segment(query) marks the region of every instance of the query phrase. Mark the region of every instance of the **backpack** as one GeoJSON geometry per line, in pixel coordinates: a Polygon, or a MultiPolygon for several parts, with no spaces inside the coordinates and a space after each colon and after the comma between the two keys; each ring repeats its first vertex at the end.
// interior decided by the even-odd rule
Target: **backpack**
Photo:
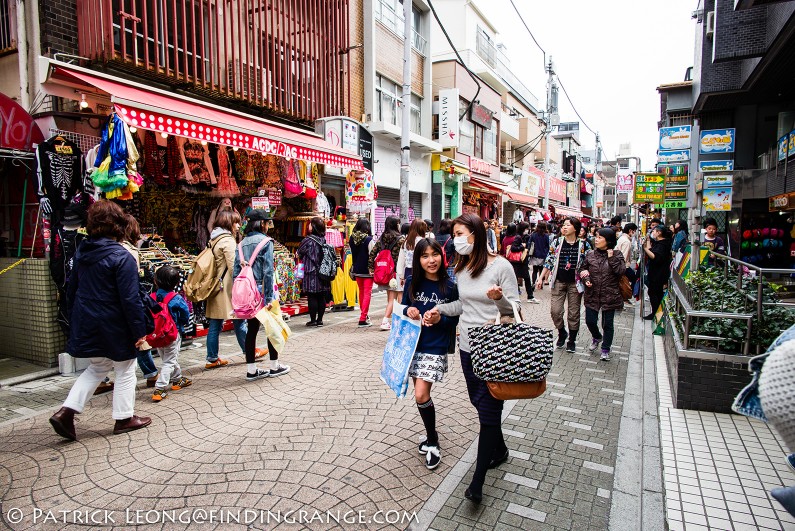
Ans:
{"type": "Polygon", "coordinates": [[[338,266],[338,262],[336,253],[334,249],[324,241],[318,242],[321,247],[321,254],[322,252],[321,262],[318,268],[318,276],[322,281],[329,282],[333,281],[336,278],[338,266]]]}
{"type": "Polygon", "coordinates": [[[511,262],[519,263],[523,261],[524,249],[525,251],[523,242],[521,238],[517,236],[512,243],[506,254],[507,259],[511,262]]]}
{"type": "Polygon", "coordinates": [[[272,238],[265,237],[257,246],[248,261],[245,260],[242,248],[242,241],[238,246],[238,251],[240,263],[242,268],[239,274],[234,280],[232,289],[231,300],[233,311],[236,317],[240,319],[252,319],[264,306],[264,299],[258,288],[254,275],[252,266],[259,253],[272,238]]]}
{"type": "Polygon", "coordinates": [[[152,348],[166,347],[175,341],[180,334],[167,306],[176,295],[176,293],[172,292],[165,296],[162,302],[158,301],[156,293],[151,294],[151,298],[159,305],[159,309],[156,313],[152,309],[152,316],[154,323],[154,331],[150,334],[146,336],[146,341],[152,348]]]}
{"type": "Polygon", "coordinates": [[[219,243],[221,239],[229,235],[223,234],[216,241],[213,245],[206,248],[195,258],[184,285],[184,291],[187,298],[193,302],[199,302],[205,300],[215,293],[216,289],[226,275],[228,268],[224,268],[224,270],[220,277],[218,275],[214,250],[215,246],[219,243]]]}
{"type": "Polygon", "coordinates": [[[383,248],[376,257],[374,263],[374,283],[381,285],[388,285],[392,279],[396,278],[396,266],[392,254],[392,250],[397,241],[388,248],[383,248]]]}

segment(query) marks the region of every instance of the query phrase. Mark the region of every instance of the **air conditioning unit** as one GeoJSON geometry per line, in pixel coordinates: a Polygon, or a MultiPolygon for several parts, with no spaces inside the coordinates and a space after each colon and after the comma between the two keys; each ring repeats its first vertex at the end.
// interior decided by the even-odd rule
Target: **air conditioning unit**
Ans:
{"type": "Polygon", "coordinates": [[[706,22],[706,37],[713,37],[715,30],[715,11],[711,11],[707,13],[706,22]]]}

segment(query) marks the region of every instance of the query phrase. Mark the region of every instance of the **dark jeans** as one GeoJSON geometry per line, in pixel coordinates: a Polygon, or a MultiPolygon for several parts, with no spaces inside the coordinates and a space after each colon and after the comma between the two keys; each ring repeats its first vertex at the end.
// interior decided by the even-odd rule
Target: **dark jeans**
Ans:
{"type": "Polygon", "coordinates": [[[137,358],[138,365],[145,378],[148,378],[156,376],[158,372],[157,368],[155,365],[152,355],[151,350],[147,350],[143,351],[139,351],[137,358]]]}
{"type": "MultiPolygon", "coordinates": [[[[261,325],[260,321],[255,318],[247,320],[247,332],[245,342],[245,355],[247,363],[255,363],[255,352],[257,335],[261,325]]],[[[278,360],[278,353],[269,340],[267,344],[270,357],[271,360],[278,360]]]]}
{"type": "Polygon", "coordinates": [[[600,333],[598,322],[599,311],[586,307],[585,312],[585,318],[586,324],[594,340],[601,340],[602,344],[601,349],[608,350],[611,348],[614,335],[614,324],[615,310],[602,310],[602,325],[603,333],[600,333]]]}
{"type": "Polygon", "coordinates": [[[307,293],[310,321],[315,322],[322,322],[326,307],[326,292],[318,292],[316,293],[307,293]]]}
{"type": "Polygon", "coordinates": [[[634,289],[635,283],[637,279],[637,275],[636,271],[630,268],[626,268],[625,272],[625,276],[627,277],[629,281],[631,286],[633,286],[633,295],[634,293],[634,289]]]}

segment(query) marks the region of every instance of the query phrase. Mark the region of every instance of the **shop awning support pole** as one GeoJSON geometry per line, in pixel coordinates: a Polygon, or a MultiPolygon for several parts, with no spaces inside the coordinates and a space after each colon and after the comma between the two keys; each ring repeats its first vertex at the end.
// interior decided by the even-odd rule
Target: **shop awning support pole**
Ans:
{"type": "MultiPolygon", "coordinates": [[[[18,244],[18,258],[21,258],[22,248],[22,241],[24,229],[24,220],[26,204],[27,191],[29,172],[26,171],[26,177],[23,184],[22,201],[20,223],[19,237],[18,244]]],[[[32,245],[35,249],[35,240],[32,245]]]]}
{"type": "Polygon", "coordinates": [[[557,108],[553,108],[552,96],[554,80],[554,69],[551,55],[550,55],[546,70],[548,74],[547,93],[547,106],[545,119],[546,123],[545,146],[545,158],[544,162],[545,182],[545,207],[549,212],[550,200],[550,189],[551,185],[550,166],[550,141],[553,125],[553,113],[557,112],[557,108]]]}
{"type": "Polygon", "coordinates": [[[404,24],[404,46],[403,77],[401,147],[400,194],[400,215],[401,223],[407,223],[409,211],[409,186],[410,164],[410,131],[411,109],[411,53],[412,31],[412,8],[413,4],[411,0],[402,0],[403,4],[404,24]]]}

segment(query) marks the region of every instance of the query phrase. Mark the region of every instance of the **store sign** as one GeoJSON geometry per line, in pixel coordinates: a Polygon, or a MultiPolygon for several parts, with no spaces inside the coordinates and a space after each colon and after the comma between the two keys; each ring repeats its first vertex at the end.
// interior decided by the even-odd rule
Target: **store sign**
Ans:
{"type": "Polygon", "coordinates": [[[666,186],[687,186],[689,182],[689,165],[685,164],[678,165],[658,165],[659,172],[665,175],[665,180],[666,186]]]}
{"type": "Polygon", "coordinates": [[[519,190],[526,194],[534,197],[538,197],[539,191],[539,178],[537,174],[522,169],[521,174],[519,190]]]}
{"type": "Polygon", "coordinates": [[[704,184],[703,187],[707,189],[712,188],[718,188],[731,187],[733,183],[733,179],[732,175],[706,175],[703,180],[704,184]]]}
{"type": "Polygon", "coordinates": [[[362,162],[365,169],[373,171],[373,135],[365,128],[360,126],[359,133],[359,146],[358,150],[359,154],[362,158],[362,162]]]}
{"type": "Polygon", "coordinates": [[[616,180],[616,189],[617,193],[629,193],[633,191],[634,187],[634,174],[628,174],[626,175],[617,175],[616,180]]]}
{"type": "Polygon", "coordinates": [[[687,202],[685,201],[667,201],[663,204],[663,208],[668,209],[678,209],[687,208],[687,202]]]}
{"type": "Polygon", "coordinates": [[[665,176],[661,174],[655,174],[639,173],[635,175],[634,203],[647,203],[660,204],[664,203],[665,176]]]}
{"type": "Polygon", "coordinates": [[[666,186],[664,196],[665,202],[672,201],[687,201],[689,188],[670,188],[666,186]]]}
{"type": "Polygon", "coordinates": [[[685,162],[690,160],[690,149],[683,149],[685,150],[662,151],[658,151],[658,163],[670,163],[685,162]]]}
{"type": "Polygon", "coordinates": [[[793,157],[791,156],[795,156],[795,130],[793,130],[793,131],[789,133],[788,138],[789,138],[788,143],[788,156],[793,157]]]}
{"type": "Polygon", "coordinates": [[[492,166],[488,163],[482,160],[470,156],[469,166],[470,172],[478,173],[483,175],[490,176],[492,172],[492,166]]]}
{"type": "Polygon", "coordinates": [[[342,149],[356,153],[358,153],[358,145],[359,127],[358,123],[347,120],[343,120],[342,137],[342,149]]]}
{"type": "Polygon", "coordinates": [[[459,144],[459,88],[439,90],[439,137],[438,141],[443,148],[457,148],[459,144]]]}
{"type": "Polygon", "coordinates": [[[184,119],[177,119],[165,114],[146,111],[116,103],[115,110],[128,125],[163,133],[211,142],[231,147],[258,151],[267,155],[274,155],[290,159],[296,159],[341,168],[362,169],[362,163],[360,159],[342,154],[285,142],[264,137],[240,132],[222,127],[207,125],[201,122],[184,119]]]}
{"type": "Polygon", "coordinates": [[[563,169],[564,173],[563,178],[566,181],[574,181],[577,176],[577,160],[576,155],[572,155],[565,151],[563,151],[563,169]]]}
{"type": "Polygon", "coordinates": [[[732,188],[729,187],[725,188],[715,188],[705,189],[703,192],[703,203],[705,211],[727,211],[731,210],[732,196],[732,188]]]}
{"type": "Polygon", "coordinates": [[[471,121],[483,127],[488,130],[491,129],[493,117],[493,113],[486,107],[476,103],[473,103],[470,110],[470,117],[471,121]]]}
{"type": "Polygon", "coordinates": [[[730,160],[716,160],[712,161],[699,161],[699,171],[702,172],[731,171],[733,171],[734,167],[734,161],[730,160]]]}
{"type": "Polygon", "coordinates": [[[0,92],[0,148],[30,151],[33,145],[43,142],[44,138],[41,131],[27,111],[15,101],[0,92]]]}
{"type": "Polygon", "coordinates": [[[259,210],[270,210],[270,205],[268,197],[251,197],[251,205],[252,209],[259,210]]]}
{"type": "MultiPolygon", "coordinates": [[[[549,199],[558,201],[565,202],[567,198],[566,187],[566,183],[559,178],[550,176],[550,190],[549,199]]],[[[539,178],[539,189],[538,198],[546,198],[546,178],[539,178]]]]}
{"type": "Polygon", "coordinates": [[[659,144],[658,149],[666,151],[675,150],[685,150],[690,148],[691,134],[691,126],[684,126],[661,128],[659,131],[659,144]]]}
{"type": "Polygon", "coordinates": [[[778,195],[769,198],[769,211],[772,212],[783,211],[795,209],[795,192],[791,193],[778,195]]]}
{"type": "Polygon", "coordinates": [[[700,133],[699,153],[703,154],[712,153],[733,153],[735,150],[735,128],[726,129],[704,130],[700,133]]]}

